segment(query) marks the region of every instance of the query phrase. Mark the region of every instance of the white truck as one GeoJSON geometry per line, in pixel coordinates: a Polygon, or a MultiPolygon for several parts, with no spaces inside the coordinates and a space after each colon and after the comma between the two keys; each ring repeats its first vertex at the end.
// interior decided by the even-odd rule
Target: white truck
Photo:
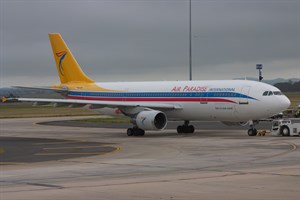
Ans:
{"type": "Polygon", "coordinates": [[[274,120],[272,123],[271,134],[285,136],[300,136],[300,123],[292,123],[291,120],[287,119],[282,119],[278,120],[274,120]]]}

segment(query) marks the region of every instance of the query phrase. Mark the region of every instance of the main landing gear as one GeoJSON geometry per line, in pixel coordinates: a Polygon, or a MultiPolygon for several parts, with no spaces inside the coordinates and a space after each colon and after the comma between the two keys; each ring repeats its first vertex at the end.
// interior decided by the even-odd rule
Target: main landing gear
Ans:
{"type": "Polygon", "coordinates": [[[137,127],[132,127],[134,128],[128,128],[127,131],[127,135],[130,136],[144,136],[145,134],[145,130],[141,129],[137,127]]]}
{"type": "Polygon", "coordinates": [[[193,125],[189,125],[189,121],[187,119],[185,122],[184,120],[184,125],[181,125],[177,127],[177,133],[194,133],[195,129],[193,125]]]}
{"type": "Polygon", "coordinates": [[[250,123],[250,129],[248,131],[248,135],[251,136],[256,136],[257,134],[257,128],[256,130],[255,125],[259,124],[258,123],[258,121],[252,121],[248,122],[250,123]]]}

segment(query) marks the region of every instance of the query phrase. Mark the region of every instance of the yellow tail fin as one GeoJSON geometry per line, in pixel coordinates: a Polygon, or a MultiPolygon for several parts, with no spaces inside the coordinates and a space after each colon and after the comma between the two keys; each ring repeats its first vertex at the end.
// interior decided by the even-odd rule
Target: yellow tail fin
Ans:
{"type": "Polygon", "coordinates": [[[94,81],[87,76],[82,70],[64,41],[59,33],[51,33],[50,35],[49,33],[50,42],[52,47],[53,53],[57,68],[61,83],[78,82],[93,83],[94,81]]]}

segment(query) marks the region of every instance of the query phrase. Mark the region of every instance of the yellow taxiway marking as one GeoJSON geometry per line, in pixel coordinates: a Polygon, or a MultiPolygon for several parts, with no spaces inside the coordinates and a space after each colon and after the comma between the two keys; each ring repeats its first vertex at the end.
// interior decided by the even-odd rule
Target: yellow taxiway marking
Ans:
{"type": "Polygon", "coordinates": [[[57,142],[53,142],[39,143],[33,144],[36,145],[50,145],[63,144],[67,144],[82,143],[88,142],[90,141],[86,141],[82,140],[84,141],[69,141],[57,142]]]}
{"type": "MultiPolygon", "coordinates": [[[[115,148],[113,151],[105,152],[92,152],[76,153],[69,152],[63,153],[37,153],[33,155],[40,156],[46,156],[63,155],[106,155],[114,153],[121,150],[121,147],[117,146],[116,147],[114,146],[102,146],[102,147],[108,147],[115,148]]],[[[101,147],[100,145],[96,147],[101,147]]],[[[95,148],[95,147],[91,147],[94,148],[95,148]]]]}
{"type": "Polygon", "coordinates": [[[284,143],[289,145],[290,149],[281,153],[275,154],[273,155],[260,158],[254,159],[254,161],[258,160],[269,159],[267,158],[272,158],[284,155],[292,152],[296,150],[297,148],[297,146],[293,143],[288,142],[284,141],[285,142],[277,142],[273,144],[280,144],[284,143]]]}
{"type": "MultiPolygon", "coordinates": [[[[108,152],[106,152],[102,155],[105,155],[115,153],[123,149],[119,146],[114,146],[115,150],[108,152]]],[[[112,147],[110,146],[106,146],[107,147],[112,147]]],[[[105,147],[105,146],[104,146],[104,147],[105,147]]]]}
{"type": "Polygon", "coordinates": [[[286,142],[279,142],[279,145],[281,143],[285,143],[289,145],[290,147],[291,148],[287,151],[277,154],[274,155],[270,157],[270,158],[284,155],[291,152],[295,151],[297,148],[297,147],[294,143],[286,142]]]}
{"type": "Polygon", "coordinates": [[[46,156],[61,155],[102,155],[106,153],[104,152],[91,152],[89,153],[38,153],[34,155],[39,156],[46,156]]]}
{"type": "Polygon", "coordinates": [[[283,154],[295,151],[297,148],[297,147],[294,143],[283,141],[285,142],[279,142],[276,144],[284,143],[289,145],[290,147],[291,148],[287,151],[280,154],[283,154]]]}
{"type": "Polygon", "coordinates": [[[288,143],[291,147],[290,151],[294,151],[298,148],[297,147],[296,145],[292,143],[288,143]]]}
{"type": "Polygon", "coordinates": [[[42,148],[45,150],[49,150],[64,149],[79,149],[94,148],[101,148],[105,146],[76,146],[78,147],[75,146],[73,147],[56,147],[46,148],[42,148]]]}

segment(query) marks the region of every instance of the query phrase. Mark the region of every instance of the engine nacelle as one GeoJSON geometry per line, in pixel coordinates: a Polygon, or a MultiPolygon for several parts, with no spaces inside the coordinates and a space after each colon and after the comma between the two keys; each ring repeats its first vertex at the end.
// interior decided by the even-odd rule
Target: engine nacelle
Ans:
{"type": "Polygon", "coordinates": [[[167,117],[164,113],[159,111],[152,110],[150,111],[143,111],[139,113],[138,114],[135,120],[136,120],[136,124],[140,129],[147,130],[162,130],[166,127],[167,123],[167,117]]]}

